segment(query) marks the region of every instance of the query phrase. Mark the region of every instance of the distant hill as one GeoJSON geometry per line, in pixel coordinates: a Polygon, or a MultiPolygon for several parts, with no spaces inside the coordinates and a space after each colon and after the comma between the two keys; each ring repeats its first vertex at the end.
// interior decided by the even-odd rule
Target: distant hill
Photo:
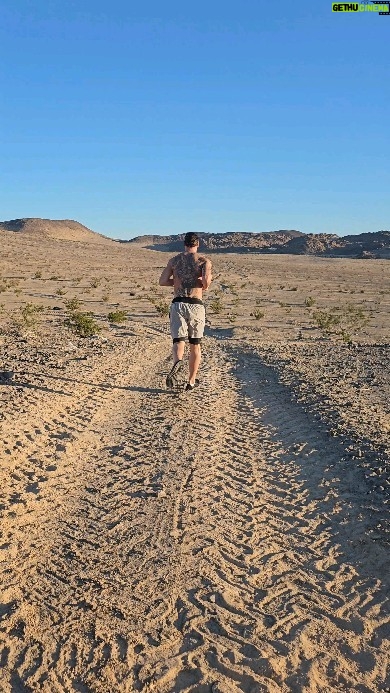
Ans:
{"type": "Polygon", "coordinates": [[[379,232],[366,233],[341,237],[331,234],[308,234],[303,237],[291,239],[281,250],[280,252],[291,254],[310,254],[319,256],[336,257],[377,258],[383,258],[390,259],[390,231],[381,231],[379,232]]]}
{"type": "MultiPolygon", "coordinates": [[[[211,252],[243,252],[265,250],[271,251],[283,247],[289,240],[306,235],[296,230],[281,230],[277,231],[259,233],[241,232],[211,233],[199,233],[201,250],[211,252]]],[[[183,247],[184,233],[179,235],[161,236],[152,235],[140,236],[125,242],[136,243],[141,245],[150,249],[167,251],[172,252],[181,251],[183,247]]]]}
{"type": "Polygon", "coordinates": [[[0,222],[0,230],[29,235],[33,237],[46,237],[59,240],[68,240],[73,241],[106,244],[112,243],[112,240],[89,229],[78,222],[71,220],[55,220],[35,218],[23,218],[0,222]]]}
{"type": "MultiPolygon", "coordinates": [[[[382,258],[390,259],[390,231],[382,231],[341,237],[335,234],[307,234],[294,230],[280,230],[271,232],[257,233],[239,232],[217,233],[199,233],[200,241],[200,249],[205,252],[266,253],[306,254],[329,257],[382,258]]],[[[147,235],[137,237],[128,241],[120,242],[134,243],[150,249],[168,252],[180,252],[183,247],[184,234],[165,236],[147,235]]]]}

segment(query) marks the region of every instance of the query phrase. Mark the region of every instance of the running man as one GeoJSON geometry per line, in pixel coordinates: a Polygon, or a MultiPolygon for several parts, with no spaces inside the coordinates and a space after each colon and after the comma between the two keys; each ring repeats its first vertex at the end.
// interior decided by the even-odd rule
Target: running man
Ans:
{"type": "Polygon", "coordinates": [[[202,300],[203,291],[208,289],[212,281],[211,270],[212,266],[210,261],[203,256],[198,254],[199,238],[197,234],[191,232],[186,234],[184,239],[185,251],[170,259],[159,280],[159,286],[172,286],[174,290],[174,296],[170,310],[170,327],[173,340],[173,366],[166,379],[167,387],[174,387],[177,383],[177,377],[183,366],[183,359],[185,347],[185,340],[188,335],[190,349],[189,362],[189,380],[186,386],[186,391],[191,391],[200,383],[196,377],[201,359],[201,345],[205,324],[205,309],[202,300]]]}

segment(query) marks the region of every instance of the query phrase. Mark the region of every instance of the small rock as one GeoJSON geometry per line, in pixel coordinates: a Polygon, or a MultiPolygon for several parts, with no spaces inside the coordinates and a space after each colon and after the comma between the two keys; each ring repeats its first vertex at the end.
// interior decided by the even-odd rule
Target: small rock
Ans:
{"type": "Polygon", "coordinates": [[[14,376],[14,371],[0,371],[0,380],[4,382],[11,382],[14,376]]]}

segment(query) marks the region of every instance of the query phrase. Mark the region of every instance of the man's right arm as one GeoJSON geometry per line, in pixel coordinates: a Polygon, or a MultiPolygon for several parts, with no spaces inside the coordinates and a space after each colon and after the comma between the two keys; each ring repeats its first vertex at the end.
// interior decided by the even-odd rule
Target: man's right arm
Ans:
{"type": "Polygon", "coordinates": [[[163,271],[160,277],[159,281],[159,285],[162,286],[172,286],[174,285],[173,274],[173,270],[171,262],[171,260],[170,259],[166,267],[163,271]]]}
{"type": "Polygon", "coordinates": [[[203,290],[208,290],[212,280],[212,272],[211,274],[212,266],[210,260],[206,260],[203,266],[202,275],[202,280],[203,290]]]}

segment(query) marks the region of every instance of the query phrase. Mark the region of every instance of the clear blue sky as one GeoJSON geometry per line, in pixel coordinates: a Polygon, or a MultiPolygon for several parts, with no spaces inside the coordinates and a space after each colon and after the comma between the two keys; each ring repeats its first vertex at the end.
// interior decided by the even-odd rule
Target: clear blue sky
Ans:
{"type": "Polygon", "coordinates": [[[191,230],[216,232],[298,229],[304,232],[358,233],[390,228],[390,83],[389,66],[390,18],[372,13],[332,13],[330,0],[282,2],[199,0],[195,2],[98,0],[3,0],[0,11],[0,131],[1,135],[0,220],[23,217],[71,218],[112,237],[128,238],[145,233],[178,233],[191,230]]]}

